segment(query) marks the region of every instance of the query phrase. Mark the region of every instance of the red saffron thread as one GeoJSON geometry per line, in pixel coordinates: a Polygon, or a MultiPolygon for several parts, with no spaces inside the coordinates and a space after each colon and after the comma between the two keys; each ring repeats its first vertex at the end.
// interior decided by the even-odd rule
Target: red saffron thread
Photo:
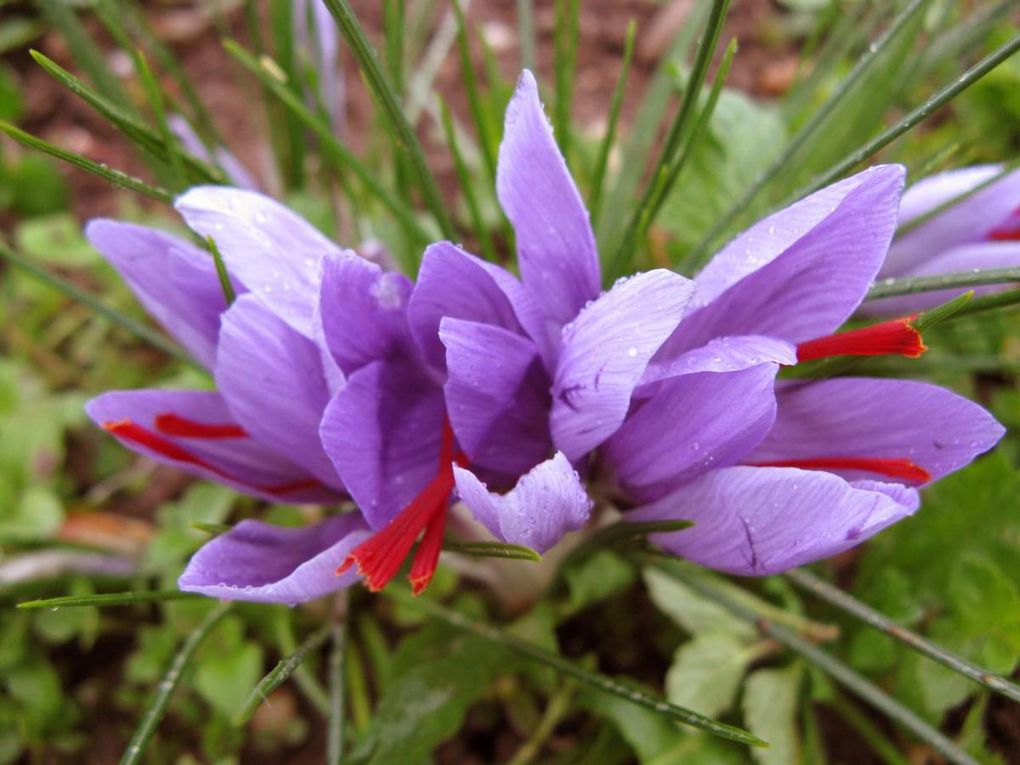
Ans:
{"type": "Polygon", "coordinates": [[[831,335],[803,342],[797,346],[797,362],[803,362],[832,357],[849,355],[857,356],[900,355],[916,359],[927,350],[920,333],[912,324],[918,313],[907,317],[903,317],[867,327],[831,335]]]}
{"type": "Polygon", "coordinates": [[[906,458],[833,457],[807,458],[750,463],[754,467],[784,467],[814,470],[859,470],[918,484],[925,483],[931,480],[931,474],[927,470],[906,458]]]}

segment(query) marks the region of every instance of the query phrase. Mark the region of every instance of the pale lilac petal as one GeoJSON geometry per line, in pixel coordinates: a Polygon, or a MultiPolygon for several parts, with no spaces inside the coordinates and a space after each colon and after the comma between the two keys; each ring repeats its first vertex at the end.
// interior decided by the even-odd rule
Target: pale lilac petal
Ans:
{"type": "Polygon", "coordinates": [[[180,115],[174,114],[167,117],[167,124],[173,134],[187,152],[199,159],[222,169],[231,185],[244,189],[255,190],[259,189],[259,184],[234,154],[223,146],[215,147],[211,152],[205,145],[187,120],[180,115]]]}
{"type": "Polygon", "coordinates": [[[456,319],[442,319],[439,335],[446,348],[447,380],[444,389],[447,411],[458,442],[472,464],[503,473],[520,475],[544,459],[553,451],[548,422],[550,404],[549,381],[535,346],[530,340],[500,327],[456,319]]]}
{"type": "Polygon", "coordinates": [[[642,379],[642,386],[662,379],[701,372],[735,372],[765,363],[772,363],[787,366],[797,364],[796,346],[776,338],[752,335],[715,338],[703,346],[693,349],[673,358],[664,358],[660,362],[660,355],[654,356],[642,379]]]}
{"type": "Polygon", "coordinates": [[[167,432],[157,424],[160,415],[171,415],[208,426],[239,426],[220,394],[210,391],[144,389],[107,392],[89,401],[84,410],[98,424],[107,429],[116,424],[128,421],[143,429],[165,446],[157,448],[112,432],[125,447],[151,459],[171,465],[186,472],[228,485],[240,492],[275,502],[331,502],[341,498],[342,494],[321,484],[308,472],[291,461],[281,452],[249,436],[206,438],[182,437],[167,432]]]}
{"type": "MultiPolygon", "coordinates": [[[[778,409],[776,421],[767,438],[745,461],[752,463],[828,457],[853,457],[907,459],[929,472],[934,480],[963,467],[996,444],[1004,433],[1003,427],[982,407],[946,389],[927,383],[904,380],[860,378],[840,378],[808,383],[792,383],[782,386],[777,393],[778,409]]],[[[834,471],[852,479],[878,477],[856,471],[834,471]]]]}
{"type": "Polygon", "coordinates": [[[579,529],[588,521],[592,504],[578,475],[564,454],[556,453],[552,458],[537,465],[522,477],[511,491],[504,495],[493,493],[469,470],[454,466],[457,490],[461,500],[481,523],[498,539],[507,543],[523,545],[542,553],[557,543],[567,532],[579,529]]]}
{"type": "Polygon", "coordinates": [[[342,484],[332,464],[323,451],[318,432],[323,412],[331,397],[323,369],[320,351],[316,344],[294,330],[263,305],[256,296],[249,294],[236,300],[223,317],[215,374],[217,386],[235,419],[256,439],[272,446],[328,485],[342,491],[342,484]]]}
{"type": "MultiPolygon", "coordinates": [[[[863,299],[885,257],[895,228],[898,202],[903,182],[903,167],[892,165],[875,167],[837,185],[841,193],[834,199],[830,188],[818,193],[830,196],[826,205],[807,218],[813,224],[790,244],[792,234],[787,231],[777,244],[764,233],[745,234],[732,245],[749,263],[745,269],[736,254],[727,255],[718,275],[698,278],[697,301],[712,301],[689,314],[662,350],[662,360],[667,360],[720,336],[754,334],[771,336],[795,343],[832,333],[851,315],[863,299]],[[819,211],[832,207],[826,216],[816,221],[819,211]],[[713,296],[718,287],[726,288],[713,296]]],[[[775,219],[776,231],[783,231],[783,216],[797,211],[797,205],[762,222],[770,227],[775,219]]],[[[796,216],[790,231],[799,232],[806,224],[796,216]]]]}
{"type": "Polygon", "coordinates": [[[314,525],[295,528],[275,526],[254,520],[243,520],[231,529],[208,542],[194,554],[178,581],[179,589],[225,600],[236,600],[294,605],[317,598],[354,583],[359,576],[352,570],[338,576],[336,571],[356,545],[369,536],[369,530],[359,513],[350,513],[331,517],[314,525]]]}
{"type": "MultiPolygon", "coordinates": [[[[941,253],[924,262],[914,270],[902,276],[927,276],[960,271],[969,271],[1020,267],[1020,241],[980,243],[960,246],[941,253]]],[[[937,306],[971,289],[978,295],[1014,288],[1016,284],[999,284],[985,286],[944,290],[869,301],[862,306],[860,312],[867,315],[903,316],[937,306]]]]}
{"type": "MultiPolygon", "coordinates": [[[[345,102],[345,84],[339,58],[339,37],[337,24],[323,0],[299,0],[294,5],[294,34],[300,53],[308,58],[306,64],[318,79],[318,95],[329,116],[334,132],[341,135],[344,131],[343,110],[345,102]],[[309,22],[314,28],[309,30],[309,22]]],[[[315,108],[316,98],[309,98],[315,108]]]]}
{"type": "MultiPolygon", "coordinates": [[[[914,271],[928,259],[948,249],[985,240],[991,231],[1007,221],[1020,206],[1020,170],[1016,170],[942,211],[901,236],[893,244],[880,275],[884,277],[901,275],[914,271]]],[[[1003,170],[999,165],[980,165],[930,176],[913,185],[904,193],[899,222],[902,226],[948,203],[991,179],[1003,170]]]]}
{"type": "Polygon", "coordinates": [[[620,281],[609,291],[585,308],[573,322],[564,328],[562,349],[554,381],[551,426],[555,445],[573,461],[600,444],[619,427],[627,413],[633,391],[641,379],[650,360],[681,319],[692,294],[692,282],[667,270],[655,270],[620,281]]]}
{"type": "Polygon", "coordinates": [[[724,373],[704,372],[684,375],[661,381],[653,386],[655,392],[648,400],[640,402],[617,432],[604,444],[602,454],[612,467],[621,486],[631,497],[643,501],[662,496],[680,484],[708,470],[735,464],[755,448],[767,434],[775,418],[776,405],[773,387],[779,365],[764,363],[740,371],[724,373]]]}
{"type": "Polygon", "coordinates": [[[190,228],[203,237],[212,237],[229,269],[283,319],[302,334],[310,337],[314,305],[319,285],[320,261],[328,254],[341,252],[340,248],[294,212],[272,199],[256,192],[227,187],[202,186],[191,189],[176,199],[175,206],[190,228]]]}
{"type": "Polygon", "coordinates": [[[636,522],[671,520],[694,520],[695,526],[678,532],[652,535],[652,540],[667,551],[705,566],[738,575],[771,575],[833,555],[850,548],[914,512],[920,503],[917,491],[906,487],[862,482],[854,485],[835,475],[818,471],[740,466],[711,471],[656,502],[628,514],[626,519],[636,522]]]}
{"type": "Polygon", "coordinates": [[[373,528],[380,529],[413,499],[438,472],[445,418],[442,389],[423,376],[422,370],[399,362],[375,362],[357,371],[327,407],[320,430],[323,445],[348,490],[373,528]]]}
{"type": "Polygon", "coordinates": [[[504,286],[515,280],[509,273],[470,254],[448,242],[441,242],[429,246],[425,252],[408,310],[412,330],[427,363],[439,370],[445,369],[446,352],[439,338],[440,321],[445,317],[487,324],[519,333],[523,331],[504,286]]]}
{"type": "Polygon", "coordinates": [[[588,301],[594,299],[600,292],[600,270],[594,237],[585,207],[558,148],[540,100],[536,80],[526,69],[520,77],[516,91],[507,108],[497,176],[497,194],[501,205],[515,229],[519,264],[524,284],[536,297],[549,319],[561,325],[569,322],[588,301]]]}
{"type": "MultiPolygon", "coordinates": [[[[227,306],[211,255],[183,240],[161,231],[138,225],[102,219],[90,221],[84,232],[90,243],[110,261],[149,313],[204,366],[210,368],[214,364],[220,316],[227,306]]],[[[243,291],[243,287],[235,280],[235,290],[243,291]]]]}
{"type": "Polygon", "coordinates": [[[407,321],[407,305],[412,288],[410,281],[402,274],[383,271],[379,266],[348,252],[328,256],[323,263],[321,294],[318,308],[325,342],[344,375],[350,375],[371,362],[402,356],[407,357],[414,354],[407,321]]]}

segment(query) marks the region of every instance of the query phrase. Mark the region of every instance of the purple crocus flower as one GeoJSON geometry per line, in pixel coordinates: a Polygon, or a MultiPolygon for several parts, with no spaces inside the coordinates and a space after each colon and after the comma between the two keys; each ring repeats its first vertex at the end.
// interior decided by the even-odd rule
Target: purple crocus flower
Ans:
{"type": "MultiPolygon", "coordinates": [[[[141,390],[108,392],[88,402],[87,414],[130,449],[196,475],[218,481],[247,494],[273,502],[334,503],[347,497],[346,489],[323,450],[318,433],[320,418],[338,382],[317,332],[320,264],[325,257],[360,259],[336,246],[295,214],[259,193],[230,188],[202,187],[190,191],[177,200],[177,208],[194,231],[214,238],[227,266],[237,298],[228,308],[210,254],[185,241],[152,228],[106,220],[92,221],[87,228],[88,239],[112,263],[151,314],[214,375],[216,390],[141,390]]],[[[181,588],[219,597],[291,602],[308,599],[355,581],[355,577],[335,577],[336,564],[365,535],[366,527],[359,513],[348,513],[306,530],[284,529],[249,520],[209,543],[193,559],[180,581],[181,588]],[[314,576],[325,560],[328,576],[314,576]]]]}
{"type": "MultiPolygon", "coordinates": [[[[980,165],[936,174],[914,184],[903,194],[898,225],[905,226],[965,195],[969,195],[903,233],[893,244],[877,278],[927,276],[957,271],[1020,267],[1020,170],[1004,174],[1001,165],[980,165]]],[[[875,315],[908,314],[938,305],[963,292],[961,288],[870,301],[863,306],[862,312],[875,315]]],[[[1006,289],[1008,285],[977,287],[977,293],[1006,289]]]]}
{"type": "Polygon", "coordinates": [[[345,83],[339,57],[340,50],[337,23],[322,0],[297,0],[293,5],[293,23],[299,58],[309,74],[317,78],[317,96],[308,93],[308,100],[317,105],[319,98],[329,117],[334,130],[341,134],[344,128],[343,111],[345,100],[345,83]]]}
{"type": "Polygon", "coordinates": [[[259,184],[235,154],[224,147],[218,146],[210,150],[201,139],[187,120],[179,114],[172,114],[167,119],[169,128],[186,151],[198,159],[221,168],[230,184],[243,189],[255,190],[259,189],[259,184]]]}
{"type": "Polygon", "coordinates": [[[842,430],[839,418],[799,409],[794,388],[774,390],[779,367],[835,354],[920,353],[920,337],[906,321],[829,337],[858,307],[885,256],[894,229],[903,170],[881,166],[843,181],[758,224],[727,247],[692,283],[666,270],[636,275],[600,295],[598,259],[586,211],[552,137],[532,76],[525,72],[508,109],[497,178],[498,197],[516,232],[521,281],[446,242],[429,247],[408,306],[408,329],[422,363],[409,370],[403,325],[394,360],[356,372],[325,412],[323,441],[349,489],[379,533],[356,548],[340,570],[357,563],[370,587],[380,588],[394,576],[419,533],[425,536],[410,570],[416,591],[426,584],[438,554],[443,521],[452,490],[497,539],[545,550],[586,521],[591,504],[577,471],[585,472],[590,485],[612,478],[627,503],[641,505],[631,519],[694,518],[700,526],[660,542],[719,570],[760,574],[818,559],[857,542],[917,508],[916,485],[962,466],[996,442],[1003,430],[984,410],[946,391],[891,381],[842,381],[806,386],[823,400],[831,392],[839,415],[839,393],[857,403],[856,422],[884,423],[889,432],[872,437],[842,430]],[[798,427],[819,432],[808,453],[796,450],[798,427]],[[886,415],[908,399],[915,407],[916,421],[886,415]],[[869,412],[865,404],[875,392],[887,398],[869,412]]]}

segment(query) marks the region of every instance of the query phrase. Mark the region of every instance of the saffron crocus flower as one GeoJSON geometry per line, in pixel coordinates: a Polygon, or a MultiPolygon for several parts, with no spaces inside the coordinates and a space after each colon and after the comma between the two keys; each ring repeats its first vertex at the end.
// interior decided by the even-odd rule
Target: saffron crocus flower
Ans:
{"type": "MultiPolygon", "coordinates": [[[[960,466],[995,442],[1002,430],[983,410],[943,390],[935,399],[953,415],[936,419],[918,411],[918,423],[891,422],[893,439],[841,443],[836,439],[817,455],[783,454],[778,422],[787,422],[786,389],[776,398],[774,380],[780,366],[829,355],[917,350],[920,337],[906,322],[825,338],[854,312],[884,259],[895,223],[903,169],[882,166],[830,187],[754,227],[727,247],[699,277],[693,299],[690,281],[660,270],[625,279],[600,296],[598,259],[587,215],[552,137],[532,76],[525,72],[508,109],[497,180],[498,197],[516,232],[521,281],[446,242],[429,247],[408,306],[408,332],[421,359],[410,370],[404,326],[399,327],[401,353],[353,373],[326,412],[321,434],[342,478],[378,533],[355,549],[341,571],[356,563],[373,589],[386,585],[420,534],[424,537],[410,569],[416,591],[426,585],[438,553],[442,526],[452,490],[496,538],[545,550],[586,520],[590,501],[575,468],[585,472],[592,486],[613,477],[627,502],[643,506],[631,518],[695,518],[700,525],[677,536],[685,555],[722,570],[760,574],[823,557],[858,541],[917,508],[912,486],[960,466]],[[922,467],[909,459],[929,437],[946,445],[940,462],[922,467]],[[979,433],[960,446],[959,423],[972,423],[979,433]],[[726,470],[751,471],[750,481],[730,481],[726,470]],[[714,550],[716,537],[733,541],[734,549],[714,550]],[[769,524],[767,541],[760,541],[760,525],[769,524]],[[848,480],[839,471],[868,476],[848,480]]],[[[887,391],[894,401],[917,392],[907,385],[887,391]]],[[[323,298],[323,317],[347,301],[323,298]]]]}
{"type": "Polygon", "coordinates": [[[333,128],[338,133],[342,133],[344,128],[343,111],[345,100],[345,84],[339,57],[339,36],[336,22],[322,0],[297,0],[293,5],[293,22],[297,52],[303,76],[316,79],[316,93],[307,93],[307,98],[315,106],[320,104],[326,110],[333,128]]]}
{"type": "Polygon", "coordinates": [[[236,155],[224,147],[217,146],[210,149],[201,139],[187,120],[180,115],[174,114],[167,119],[169,128],[185,150],[198,159],[216,166],[222,170],[231,185],[245,189],[258,190],[258,183],[236,155]]]}
{"type": "MultiPolygon", "coordinates": [[[[1004,174],[999,165],[980,165],[936,174],[914,184],[903,194],[898,225],[908,228],[894,242],[877,278],[928,276],[958,271],[1020,267],[1020,170],[1004,174]]],[[[861,312],[875,315],[906,314],[939,305],[966,290],[962,288],[868,301],[861,312]]],[[[977,287],[977,293],[1008,289],[1009,285],[977,287]]]]}
{"type": "Polygon", "coordinates": [[[735,239],[697,277],[696,306],[655,357],[646,378],[658,389],[606,446],[622,485],[636,484],[647,502],[626,517],[636,521],[688,519],[696,522],[689,530],[654,537],[667,550],[713,568],[741,575],[771,574],[843,551],[916,510],[919,500],[917,489],[969,463],[1001,438],[1004,429],[983,408],[937,386],[912,381],[857,378],[783,382],[777,386],[775,416],[757,443],[744,442],[737,454],[721,439],[711,414],[735,404],[713,381],[694,382],[702,373],[661,380],[664,371],[701,370],[749,362],[762,355],[762,342],[786,343],[791,355],[784,365],[840,355],[920,354],[924,349],[920,336],[907,320],[896,320],[854,331],[829,335],[855,311],[882,263],[895,226],[902,168],[876,167],[827,188],[762,221],[735,239]],[[651,480],[702,453],[710,456],[678,486],[651,480]]]}
{"type": "MultiPolygon", "coordinates": [[[[127,447],[153,459],[230,486],[244,493],[274,502],[334,503],[347,497],[346,489],[324,452],[318,434],[320,418],[338,382],[316,333],[319,274],[323,257],[359,258],[333,244],[293,213],[258,193],[236,189],[205,187],[192,190],[178,200],[177,208],[195,232],[214,237],[226,263],[237,299],[228,307],[210,254],[181,239],[151,228],[105,220],[94,221],[86,228],[89,240],[115,267],[148,310],[215,378],[216,390],[141,390],[108,392],[87,403],[88,414],[127,447]]],[[[359,513],[349,513],[299,531],[247,520],[210,542],[197,553],[180,579],[181,588],[218,597],[292,603],[318,596],[355,581],[354,575],[337,579],[334,569],[367,529],[359,513]]]]}

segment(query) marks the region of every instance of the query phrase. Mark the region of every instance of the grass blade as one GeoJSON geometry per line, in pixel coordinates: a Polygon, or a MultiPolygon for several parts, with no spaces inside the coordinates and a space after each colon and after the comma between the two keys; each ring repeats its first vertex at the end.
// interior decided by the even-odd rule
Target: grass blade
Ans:
{"type": "Polygon", "coordinates": [[[714,0],[703,35],[700,40],[694,65],[678,111],[667,136],[665,144],[642,199],[635,208],[623,237],[608,265],[604,278],[610,284],[623,273],[626,259],[641,236],[648,219],[648,212],[658,184],[663,182],[663,176],[668,177],[669,169],[677,158],[677,153],[691,128],[700,96],[714,52],[715,52],[728,9],[730,0],[714,0]]]}
{"type": "Polygon", "coordinates": [[[188,186],[180,153],[180,144],[176,137],[171,130],[167,119],[162,89],[154,76],[144,54],[139,48],[132,52],[135,68],[145,90],[155,117],[156,123],[169,157],[168,163],[175,192],[183,191],[188,186]]]}
{"type": "Polygon", "coordinates": [[[161,602],[171,600],[180,600],[199,599],[205,597],[198,594],[176,590],[168,591],[145,591],[118,593],[111,593],[82,596],[66,596],[28,601],[17,604],[18,609],[54,609],[74,607],[94,607],[131,605],[141,603],[161,602]]]}
{"type": "Polygon", "coordinates": [[[27,272],[38,280],[86,306],[110,322],[167,354],[207,374],[206,370],[185,351],[160,333],[135,319],[107,306],[94,296],[84,291],[69,281],[52,273],[16,252],[0,240],[0,256],[27,272]]]}
{"type": "Polygon", "coordinates": [[[525,546],[507,543],[493,542],[465,542],[449,541],[444,544],[444,550],[476,557],[490,557],[513,560],[522,560],[536,562],[541,560],[541,556],[534,550],[525,546]]]}
{"type": "Polygon", "coordinates": [[[139,762],[160,721],[164,715],[172,695],[176,688],[184,671],[197,649],[213,629],[232,607],[232,602],[228,601],[220,603],[210,610],[199,625],[188,636],[175,656],[162,680],[157,686],[156,691],[148,707],[120,761],[120,765],[134,765],[139,762]]]}
{"type": "Polygon", "coordinates": [[[569,163],[571,131],[571,116],[576,68],[576,61],[579,33],[579,0],[556,0],[555,5],[554,74],[555,84],[555,103],[554,118],[555,134],[562,153],[569,163]]]}
{"type": "Polygon", "coordinates": [[[632,19],[628,22],[621,70],[611,100],[607,125],[598,153],[591,186],[592,190],[589,205],[590,214],[593,228],[597,227],[602,198],[604,179],[610,153],[616,142],[618,120],[630,73],[636,36],[636,21],[632,19]]]}
{"type": "Polygon", "coordinates": [[[846,77],[841,80],[839,87],[795,134],[776,158],[751,184],[743,196],[738,199],[705,236],[704,240],[689,257],[692,264],[699,265],[705,253],[734,223],[750,206],[764,188],[783,170],[789,166],[792,159],[808,142],[826,122],[835,111],[854,90],[858,82],[871,71],[873,65],[907,25],[911,22],[930,0],[914,0],[897,16],[888,29],[858,62],[846,77]]]}
{"type": "Polygon", "coordinates": [[[1020,687],[1006,679],[980,667],[910,631],[832,584],[804,569],[796,569],[788,572],[785,576],[796,585],[837,608],[848,613],[872,627],[912,648],[933,660],[997,693],[1020,703],[1020,687]]]}
{"type": "MultiPolygon", "coordinates": [[[[31,49],[30,54],[44,70],[73,93],[81,98],[143,151],[158,162],[169,162],[169,148],[158,134],[131,115],[127,113],[40,52],[31,49]]],[[[218,169],[189,155],[182,155],[182,160],[188,171],[190,181],[213,183],[227,183],[226,179],[218,169]]]]}
{"type": "Polygon", "coordinates": [[[522,68],[534,70],[536,63],[536,51],[533,0],[517,0],[517,12],[521,50],[521,64],[522,68]]]}
{"type": "Polygon", "coordinates": [[[330,702],[329,721],[327,733],[327,765],[340,765],[343,759],[343,752],[345,720],[345,708],[344,659],[347,647],[348,618],[344,617],[342,621],[334,623],[330,626],[332,645],[329,658],[329,684],[330,702]]]}
{"type": "Polygon", "coordinates": [[[231,306],[236,299],[236,293],[230,279],[230,275],[216,243],[212,236],[206,236],[206,245],[213,257],[217,275],[227,306],[231,306]]]}
{"type": "Polygon", "coordinates": [[[897,296],[907,295],[948,289],[1008,283],[1020,281],[1020,267],[951,272],[926,276],[911,276],[885,279],[873,285],[866,296],[868,300],[897,296]]]}
{"type": "Polygon", "coordinates": [[[401,108],[399,101],[382,68],[348,0],[323,0],[336,21],[354,56],[376,100],[386,115],[399,148],[406,153],[417,178],[423,196],[444,237],[454,239],[454,231],[436,180],[428,166],[421,146],[411,126],[401,108]]]}
{"type": "Polygon", "coordinates": [[[472,228],[478,238],[483,257],[488,260],[495,262],[497,257],[489,231],[488,227],[484,225],[475,191],[475,187],[461,149],[451,114],[445,101],[441,101],[440,105],[442,125],[446,142],[452,156],[458,180],[471,220],[472,228]]]}
{"type": "Polygon", "coordinates": [[[329,125],[321,116],[314,113],[282,82],[268,69],[233,40],[225,40],[223,44],[228,53],[253,74],[275,97],[307,127],[312,130],[320,141],[325,158],[339,170],[350,170],[379,201],[391,211],[412,239],[423,243],[431,240],[430,234],[417,220],[413,211],[381,184],[376,174],[364,166],[333,133],[329,125]]]}
{"type": "Polygon", "coordinates": [[[495,183],[497,165],[495,132],[492,125],[489,112],[482,103],[478,88],[474,64],[471,57],[470,42],[465,15],[459,0],[452,0],[451,6],[454,12],[457,23],[457,38],[462,80],[479,143],[486,170],[491,183],[495,183]]]}
{"type": "Polygon", "coordinates": [[[582,684],[652,710],[676,722],[690,726],[722,738],[753,746],[767,746],[766,742],[739,728],[725,724],[657,698],[638,689],[624,685],[607,676],[591,672],[564,658],[528,641],[516,637],[501,630],[470,618],[438,603],[424,598],[414,598],[404,591],[391,589],[392,595],[450,625],[502,646],[518,654],[549,667],[558,673],[576,680],[582,684]]]}
{"type": "Polygon", "coordinates": [[[99,90],[108,98],[129,109],[131,104],[126,92],[106,61],[103,52],[82,24],[70,3],[48,0],[40,0],[37,4],[50,24],[59,30],[77,64],[82,67],[99,90]]]}
{"type": "Polygon", "coordinates": [[[256,710],[274,690],[287,681],[294,672],[300,667],[306,656],[320,648],[330,638],[332,629],[330,624],[314,632],[292,653],[279,661],[276,666],[259,681],[249,694],[233,719],[233,724],[238,727],[246,724],[256,710]]]}
{"type": "Polygon", "coordinates": [[[884,714],[956,765],[978,765],[976,761],[955,743],[927,723],[916,714],[845,664],[792,630],[762,617],[752,609],[732,598],[721,588],[711,583],[704,577],[682,571],[680,567],[659,561],[657,567],[671,576],[676,576],[693,589],[712,599],[738,617],[756,626],[762,634],[775,640],[820,669],[856,696],[884,714]]]}
{"type": "Polygon", "coordinates": [[[0,131],[27,147],[42,152],[92,174],[96,175],[116,186],[137,192],[156,200],[168,204],[172,202],[174,196],[168,191],[160,187],[150,185],[140,179],[129,175],[121,171],[112,169],[102,163],[98,163],[72,151],[66,150],[28,133],[5,121],[0,120],[0,131]]]}

